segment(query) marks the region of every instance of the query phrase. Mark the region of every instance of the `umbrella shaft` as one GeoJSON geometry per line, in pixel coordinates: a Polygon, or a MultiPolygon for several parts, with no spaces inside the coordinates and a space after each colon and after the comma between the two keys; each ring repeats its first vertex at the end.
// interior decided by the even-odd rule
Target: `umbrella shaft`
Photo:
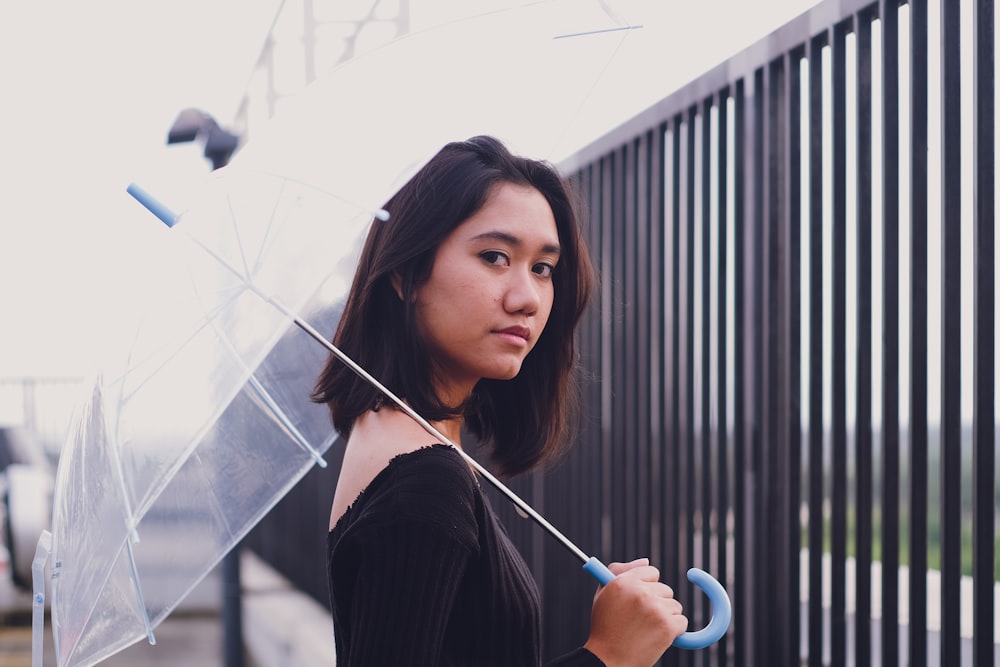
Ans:
{"type": "Polygon", "coordinates": [[[564,535],[498,479],[426,420],[352,359],[329,341],[306,322],[293,316],[296,325],[321,344],[356,373],[378,389],[425,430],[443,443],[452,447],[484,478],[515,505],[564,546],[585,564],[590,560],[588,556],[564,535]]]}

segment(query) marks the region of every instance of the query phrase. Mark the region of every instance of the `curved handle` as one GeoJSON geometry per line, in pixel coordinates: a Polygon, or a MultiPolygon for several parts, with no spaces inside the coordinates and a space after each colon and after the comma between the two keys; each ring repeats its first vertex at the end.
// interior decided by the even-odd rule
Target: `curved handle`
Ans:
{"type": "Polygon", "coordinates": [[[690,568],[687,573],[688,579],[706,593],[712,606],[712,616],[708,624],[702,630],[685,632],[674,641],[673,645],[684,649],[698,649],[706,647],[718,641],[726,632],[730,626],[732,614],[731,601],[726,591],[719,581],[706,572],[698,568],[690,568]]]}
{"type": "MultiPolygon", "coordinates": [[[[728,629],[731,622],[732,610],[730,598],[722,585],[708,573],[698,568],[690,568],[687,573],[688,579],[706,593],[712,606],[713,614],[707,626],[700,630],[687,632],[675,639],[673,646],[688,649],[697,649],[704,648],[718,641],[728,629]]],[[[582,568],[596,579],[600,584],[605,585],[614,579],[615,575],[596,557],[591,557],[582,568]]]]}

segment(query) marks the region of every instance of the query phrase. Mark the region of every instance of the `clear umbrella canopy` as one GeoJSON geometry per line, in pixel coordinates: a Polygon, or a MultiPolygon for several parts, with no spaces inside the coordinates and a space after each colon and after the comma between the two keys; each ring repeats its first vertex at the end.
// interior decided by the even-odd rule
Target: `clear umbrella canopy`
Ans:
{"type": "Polygon", "coordinates": [[[321,196],[299,197],[295,188],[273,177],[254,178],[244,174],[235,190],[226,174],[213,184],[227,192],[211,191],[165,238],[177,255],[178,272],[168,292],[151,296],[150,307],[114,360],[109,360],[75,418],[59,467],[55,499],[51,610],[59,664],[92,664],[150,633],[241,538],[321,457],[334,438],[325,408],[308,401],[312,380],[328,353],[289,322],[292,309],[327,330],[340,312],[335,294],[345,294],[366,216],[344,216],[340,200],[321,196]],[[311,243],[322,244],[324,263],[301,263],[314,249],[311,243]],[[246,222],[237,228],[225,223],[236,213],[246,222]],[[309,229],[330,218],[338,223],[309,229]],[[324,298],[316,310],[307,303],[324,298]]]}
{"type": "Polygon", "coordinates": [[[599,0],[573,0],[536,3],[414,33],[338,67],[317,81],[266,127],[254,128],[249,142],[229,166],[213,174],[201,196],[164,236],[177,261],[168,289],[150,293],[146,313],[96,379],[71,428],[57,474],[52,542],[51,616],[59,666],[92,665],[152,633],[185,596],[321,457],[335,439],[324,408],[309,401],[312,382],[330,354],[307,330],[332,333],[353,274],[356,255],[369,224],[378,224],[379,207],[445,143],[479,134],[497,135],[514,150],[540,158],[557,154],[574,118],[591,100],[596,83],[632,32],[599,0]]]}

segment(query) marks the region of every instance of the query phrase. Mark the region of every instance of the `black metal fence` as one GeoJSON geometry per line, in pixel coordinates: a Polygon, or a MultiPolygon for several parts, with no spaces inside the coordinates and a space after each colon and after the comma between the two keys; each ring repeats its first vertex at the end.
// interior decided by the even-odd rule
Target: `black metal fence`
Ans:
{"type": "MultiPolygon", "coordinates": [[[[565,165],[589,204],[589,243],[602,274],[601,290],[580,335],[588,412],[580,442],[568,459],[552,472],[515,481],[514,488],[584,549],[610,561],[649,555],[679,592],[696,628],[708,621],[701,596],[684,581],[686,567],[701,566],[725,582],[735,604],[732,630],[714,649],[698,652],[668,651],[668,665],[992,665],[996,663],[997,496],[995,194],[994,19],[993,2],[827,0],[573,156],[565,165]]],[[[248,539],[254,549],[321,602],[326,601],[323,537],[338,466],[335,446],[330,470],[311,473],[248,539]]],[[[586,633],[593,586],[572,556],[497,501],[543,591],[545,651],[551,655],[580,644],[586,633]]]]}

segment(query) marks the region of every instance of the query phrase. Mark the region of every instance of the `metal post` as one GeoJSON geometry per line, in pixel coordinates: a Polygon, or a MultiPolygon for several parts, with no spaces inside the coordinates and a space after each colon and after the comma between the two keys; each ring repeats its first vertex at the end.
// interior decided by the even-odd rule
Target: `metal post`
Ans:
{"type": "Polygon", "coordinates": [[[225,557],[222,564],[223,586],[223,633],[224,663],[225,667],[244,667],[244,654],[242,628],[242,609],[240,563],[240,555],[241,545],[237,544],[225,557]]]}

